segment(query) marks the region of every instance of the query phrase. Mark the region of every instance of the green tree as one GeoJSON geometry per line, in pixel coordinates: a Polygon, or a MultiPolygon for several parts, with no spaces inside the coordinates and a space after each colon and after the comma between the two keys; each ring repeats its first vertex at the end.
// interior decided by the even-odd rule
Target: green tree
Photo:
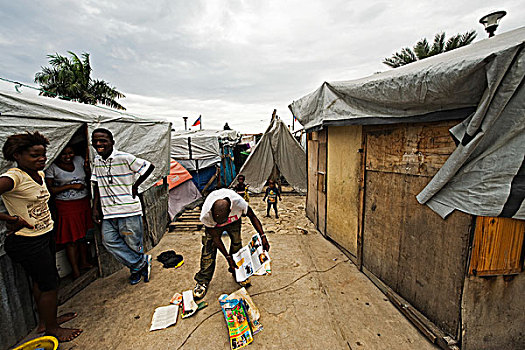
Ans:
{"type": "Polygon", "coordinates": [[[88,53],[83,53],[80,59],[75,53],[68,51],[71,57],[68,58],[57,53],[54,55],[48,55],[49,62],[50,66],[41,67],[41,71],[35,74],[35,82],[41,85],[42,90],[39,95],[51,97],[57,97],[88,104],[102,104],[120,110],[126,109],[115,100],[126,96],[118,91],[103,80],[95,80],[91,78],[92,69],[90,63],[88,53]]]}
{"type": "Polygon", "coordinates": [[[445,40],[445,33],[439,33],[435,35],[433,43],[431,45],[426,38],[424,38],[417,42],[412,49],[408,47],[401,49],[401,51],[395,53],[389,58],[384,59],[383,63],[393,68],[395,68],[432,56],[458,48],[469,44],[473,42],[477,35],[475,31],[471,30],[463,34],[458,34],[451,37],[447,40],[445,40]]]}

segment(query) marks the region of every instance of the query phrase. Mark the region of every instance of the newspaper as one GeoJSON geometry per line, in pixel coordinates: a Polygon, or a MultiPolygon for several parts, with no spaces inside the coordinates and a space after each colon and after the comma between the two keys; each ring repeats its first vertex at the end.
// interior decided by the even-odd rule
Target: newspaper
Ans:
{"type": "Polygon", "coordinates": [[[236,253],[232,255],[233,258],[238,267],[235,271],[236,282],[243,282],[255,273],[260,274],[266,274],[266,269],[265,264],[270,262],[270,257],[267,251],[264,251],[262,245],[262,241],[259,234],[255,234],[251,239],[248,245],[244,246],[236,253]]]}
{"type": "Polygon", "coordinates": [[[234,350],[242,348],[249,344],[253,341],[253,334],[249,323],[249,319],[243,299],[227,299],[228,296],[224,294],[219,299],[222,311],[226,321],[229,333],[231,350],[234,350]]]}
{"type": "Polygon", "coordinates": [[[159,329],[164,329],[173,325],[176,324],[178,315],[179,305],[170,305],[156,308],[152,318],[152,322],[151,324],[150,331],[161,330],[159,329]]]}

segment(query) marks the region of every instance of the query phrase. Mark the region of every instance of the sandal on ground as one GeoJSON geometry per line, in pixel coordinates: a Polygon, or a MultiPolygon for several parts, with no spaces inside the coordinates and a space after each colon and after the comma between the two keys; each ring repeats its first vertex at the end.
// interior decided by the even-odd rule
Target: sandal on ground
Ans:
{"type": "Polygon", "coordinates": [[[193,296],[195,300],[198,300],[203,298],[206,294],[208,286],[204,283],[197,283],[193,291],[193,296]]]}
{"type": "Polygon", "coordinates": [[[242,287],[245,287],[246,288],[251,286],[251,283],[249,278],[244,281],[240,282],[237,283],[242,287]]]}

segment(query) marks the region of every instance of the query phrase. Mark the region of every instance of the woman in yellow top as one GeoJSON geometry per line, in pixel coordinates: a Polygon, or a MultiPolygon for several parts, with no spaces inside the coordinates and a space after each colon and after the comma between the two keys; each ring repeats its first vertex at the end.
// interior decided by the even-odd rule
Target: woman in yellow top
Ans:
{"type": "Polygon", "coordinates": [[[0,176],[0,194],[9,214],[0,213],[0,220],[5,221],[7,225],[7,230],[4,248],[7,254],[13,261],[21,264],[33,282],[33,292],[39,315],[39,331],[43,331],[58,338],[62,342],[69,341],[77,337],[83,331],[79,329],[61,328],[59,324],[75,317],[75,313],[67,314],[57,318],[57,297],[58,277],[51,234],[53,227],[53,222],[47,203],[50,196],[44,181],[44,169],[46,161],[46,147],[50,142],[38,132],[28,133],[13,135],[6,140],[2,150],[4,159],[16,162],[16,167],[10,169],[0,176]]]}

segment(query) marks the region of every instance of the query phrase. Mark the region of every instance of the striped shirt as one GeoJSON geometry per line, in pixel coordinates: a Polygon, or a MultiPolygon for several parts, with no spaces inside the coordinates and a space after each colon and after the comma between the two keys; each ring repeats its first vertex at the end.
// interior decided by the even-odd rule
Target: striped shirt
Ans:
{"type": "Polygon", "coordinates": [[[94,159],[94,166],[91,180],[97,183],[99,191],[102,210],[105,219],[142,215],[142,209],[140,201],[138,197],[133,198],[132,193],[132,186],[140,176],[144,174],[150,166],[150,162],[136,157],[134,155],[114,149],[111,155],[105,161],[100,155],[96,155],[94,159]]]}

